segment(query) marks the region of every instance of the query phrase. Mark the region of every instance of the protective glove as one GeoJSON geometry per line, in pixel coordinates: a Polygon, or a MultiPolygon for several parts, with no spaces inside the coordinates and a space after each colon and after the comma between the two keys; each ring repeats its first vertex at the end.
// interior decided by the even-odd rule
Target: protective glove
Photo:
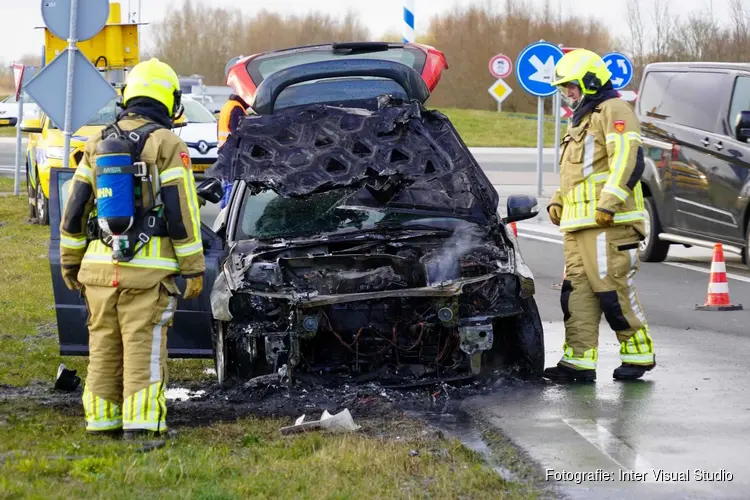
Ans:
{"type": "Polygon", "coordinates": [[[614,226],[614,221],[613,214],[597,209],[595,214],[596,222],[599,227],[610,227],[614,226]]]}
{"type": "Polygon", "coordinates": [[[562,206],[558,204],[550,204],[547,208],[550,220],[554,225],[559,226],[562,214],[562,206]]]}
{"type": "Polygon", "coordinates": [[[193,299],[199,296],[202,291],[203,287],[203,276],[198,276],[196,277],[186,279],[186,289],[183,296],[184,299],[189,300],[193,299]]]}
{"type": "Polygon", "coordinates": [[[81,290],[82,286],[77,277],[80,267],[77,267],[68,269],[64,268],[62,270],[62,276],[67,288],[72,291],[81,290]]]}
{"type": "Polygon", "coordinates": [[[206,205],[206,200],[202,197],[199,195],[198,194],[197,198],[199,205],[202,207],[206,205]]]}

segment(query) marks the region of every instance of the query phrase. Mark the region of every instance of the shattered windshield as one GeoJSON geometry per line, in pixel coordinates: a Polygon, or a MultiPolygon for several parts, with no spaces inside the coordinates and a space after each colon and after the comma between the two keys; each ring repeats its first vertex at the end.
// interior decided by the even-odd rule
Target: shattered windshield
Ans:
{"type": "Polygon", "coordinates": [[[254,195],[247,191],[240,213],[236,239],[256,239],[297,238],[351,230],[355,231],[374,227],[377,223],[394,224],[412,220],[428,221],[435,218],[385,209],[381,209],[356,206],[343,206],[347,199],[358,190],[352,188],[342,188],[297,198],[283,197],[271,190],[266,190],[254,195]]]}

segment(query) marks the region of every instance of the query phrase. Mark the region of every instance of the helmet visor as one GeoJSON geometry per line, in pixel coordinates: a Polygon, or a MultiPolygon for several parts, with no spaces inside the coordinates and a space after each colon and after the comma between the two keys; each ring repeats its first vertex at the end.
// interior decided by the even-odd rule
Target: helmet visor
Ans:
{"type": "Polygon", "coordinates": [[[583,98],[583,94],[579,85],[577,82],[568,82],[560,85],[557,88],[560,94],[562,103],[566,106],[574,110],[578,108],[583,98]]]}

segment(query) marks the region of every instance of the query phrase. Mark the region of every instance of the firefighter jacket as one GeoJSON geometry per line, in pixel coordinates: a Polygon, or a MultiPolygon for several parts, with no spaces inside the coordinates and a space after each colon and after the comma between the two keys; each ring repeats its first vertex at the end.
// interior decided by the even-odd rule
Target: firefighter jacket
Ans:
{"type": "Polygon", "coordinates": [[[235,129],[240,117],[245,114],[245,107],[241,102],[231,97],[221,108],[220,114],[217,126],[218,128],[218,146],[221,147],[227,140],[231,132],[235,129]]]}
{"type": "MultiPolygon", "coordinates": [[[[97,195],[95,170],[97,145],[101,140],[101,134],[91,137],[86,145],[83,158],[76,170],[61,221],[61,263],[63,274],[78,271],[77,280],[84,285],[107,286],[141,289],[151,288],[170,276],[180,274],[186,278],[202,275],[205,270],[198,199],[188,149],[182,140],[169,129],[157,129],[147,138],[140,156],[161,185],[159,190],[154,186],[155,195],[161,198],[168,236],[154,236],[127,262],[113,262],[112,249],[99,239],[89,240],[86,232],[89,215],[94,211],[97,195]]],[[[131,131],[150,122],[145,118],[135,116],[122,119],[117,123],[124,132],[131,131]]],[[[151,206],[151,194],[145,188],[141,194],[144,206],[151,206]]]]}
{"type": "Polygon", "coordinates": [[[629,104],[618,98],[610,98],[600,103],[574,127],[570,127],[563,140],[560,161],[560,187],[553,196],[549,206],[557,205],[562,207],[560,226],[561,232],[570,232],[597,226],[595,219],[596,209],[613,214],[615,225],[632,225],[641,235],[645,235],[644,204],[640,180],[644,170],[639,121],[629,104]]]}

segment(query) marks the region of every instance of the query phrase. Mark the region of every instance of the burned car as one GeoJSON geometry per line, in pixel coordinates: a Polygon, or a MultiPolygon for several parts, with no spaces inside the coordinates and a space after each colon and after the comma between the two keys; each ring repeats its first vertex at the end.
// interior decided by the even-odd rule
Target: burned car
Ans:
{"type": "MultiPolygon", "coordinates": [[[[526,376],[540,376],[544,365],[543,329],[534,298],[534,282],[509,223],[534,217],[538,213],[537,200],[529,196],[509,196],[504,216],[500,211],[498,194],[448,119],[441,113],[424,107],[446,64],[441,52],[419,44],[347,43],[295,48],[251,56],[235,61],[228,71],[228,83],[253,106],[254,114],[243,117],[206,176],[233,180],[231,198],[212,228],[202,224],[206,273],[203,293],[193,301],[181,299],[166,341],[170,357],[213,357],[221,384],[268,374],[289,379],[307,374],[359,380],[376,379],[387,385],[406,385],[475,378],[506,367],[526,376]]],[[[77,293],[68,291],[61,278],[59,256],[59,218],[71,172],[53,168],[51,187],[51,234],[50,257],[62,355],[87,355],[86,305],[77,293]]],[[[215,180],[200,188],[212,203],[220,199],[220,184],[215,180]]]]}
{"type": "Polygon", "coordinates": [[[258,87],[253,107],[258,114],[243,117],[207,175],[236,180],[223,223],[218,228],[231,248],[211,292],[218,377],[251,377],[280,371],[288,376],[297,371],[411,382],[459,379],[483,374],[503,364],[515,365],[525,375],[540,375],[544,363],[543,330],[533,295],[535,286],[507,222],[536,216],[536,199],[523,196],[510,197],[507,218],[498,214],[498,194],[444,114],[423,107],[430,91],[417,71],[397,62],[353,58],[346,61],[320,61],[296,66],[271,74],[258,87]],[[333,78],[342,89],[327,102],[301,103],[293,97],[280,107],[286,89],[320,80],[330,85],[333,78]],[[381,93],[364,76],[400,86],[399,94],[381,93]]]}

